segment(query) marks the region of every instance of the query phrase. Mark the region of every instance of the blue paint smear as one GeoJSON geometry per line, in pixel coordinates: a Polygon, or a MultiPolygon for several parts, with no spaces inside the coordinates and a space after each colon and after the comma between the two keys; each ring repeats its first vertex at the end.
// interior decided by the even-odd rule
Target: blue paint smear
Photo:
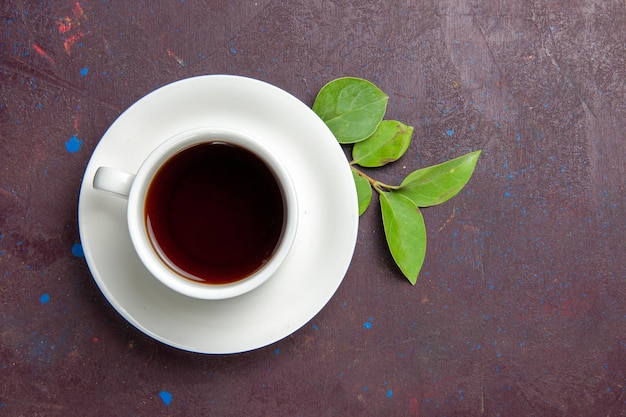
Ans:
{"type": "Polygon", "coordinates": [[[39,300],[41,304],[47,304],[50,300],[50,295],[46,293],[45,293],[40,296],[39,300]]]}
{"type": "Polygon", "coordinates": [[[448,137],[449,136],[453,136],[454,134],[454,130],[452,129],[448,129],[446,133],[448,137]]]}
{"type": "Polygon", "coordinates": [[[77,243],[73,245],[71,249],[72,254],[76,257],[84,258],[85,257],[83,249],[81,244],[79,243],[77,243]]]}
{"type": "Polygon", "coordinates": [[[372,323],[370,322],[365,322],[364,321],[363,326],[366,329],[370,329],[372,327],[372,323]]]}
{"type": "Polygon", "coordinates": [[[171,393],[167,391],[161,391],[159,394],[159,396],[165,405],[168,406],[171,404],[173,397],[171,393]]]}
{"type": "Polygon", "coordinates": [[[386,395],[388,398],[392,398],[393,396],[393,390],[388,390],[386,394],[386,395]]]}
{"type": "Polygon", "coordinates": [[[89,69],[86,67],[85,67],[80,70],[80,75],[81,77],[85,77],[88,73],[89,69]]]}
{"type": "Polygon", "coordinates": [[[80,151],[83,141],[79,139],[76,135],[73,135],[65,144],[66,150],[71,153],[76,153],[76,152],[80,151]]]}

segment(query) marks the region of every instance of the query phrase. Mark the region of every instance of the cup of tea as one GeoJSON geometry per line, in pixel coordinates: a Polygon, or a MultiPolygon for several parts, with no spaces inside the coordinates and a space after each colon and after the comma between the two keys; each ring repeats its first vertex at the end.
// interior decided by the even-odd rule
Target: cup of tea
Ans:
{"type": "Polygon", "coordinates": [[[163,142],[150,153],[136,172],[126,172],[110,167],[98,167],[93,180],[94,188],[128,198],[127,223],[133,245],[141,261],[152,275],[172,290],[190,297],[205,299],[222,299],[234,297],[253,290],[270,278],[286,258],[295,239],[298,219],[297,195],[288,171],[272,149],[252,135],[227,127],[203,127],[179,133],[163,142]]]}

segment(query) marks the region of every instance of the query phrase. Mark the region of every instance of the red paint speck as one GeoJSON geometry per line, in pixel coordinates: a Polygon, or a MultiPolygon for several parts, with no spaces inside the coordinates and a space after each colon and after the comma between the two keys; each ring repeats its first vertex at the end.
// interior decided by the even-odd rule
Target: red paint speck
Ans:
{"type": "Polygon", "coordinates": [[[78,34],[74,35],[71,36],[66,39],[64,43],[64,48],[67,54],[71,54],[71,50],[72,46],[80,40],[84,35],[84,33],[80,32],[78,34]]]}
{"type": "Polygon", "coordinates": [[[73,25],[71,19],[67,17],[66,17],[56,22],[58,23],[57,24],[58,32],[63,34],[68,32],[72,29],[73,25]]]}
{"type": "Polygon", "coordinates": [[[412,417],[419,417],[419,400],[416,398],[410,397],[409,400],[409,416],[412,417]]]}
{"type": "Polygon", "coordinates": [[[52,65],[54,65],[56,64],[53,58],[48,54],[40,47],[36,44],[33,44],[33,49],[49,63],[52,65]]]}
{"type": "Polygon", "coordinates": [[[82,8],[81,4],[78,2],[76,2],[72,10],[74,17],[78,19],[86,17],[82,8]]]}
{"type": "Polygon", "coordinates": [[[80,3],[76,2],[72,9],[72,16],[67,16],[60,19],[56,22],[57,26],[58,32],[67,36],[64,42],[64,49],[69,54],[72,47],[76,42],[84,36],[84,32],[80,29],[81,23],[87,19],[83,9],[80,3]]]}
{"type": "Polygon", "coordinates": [[[185,65],[185,61],[180,58],[172,51],[168,49],[166,49],[166,51],[167,55],[175,60],[180,65],[184,67],[185,65]]]}

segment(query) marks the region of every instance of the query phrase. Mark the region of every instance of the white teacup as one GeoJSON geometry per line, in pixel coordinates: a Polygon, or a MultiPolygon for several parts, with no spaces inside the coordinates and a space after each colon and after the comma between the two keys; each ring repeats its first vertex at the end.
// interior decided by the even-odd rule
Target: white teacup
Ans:
{"type": "Polygon", "coordinates": [[[298,212],[296,192],[288,171],[272,150],[254,137],[234,129],[221,127],[205,127],[182,132],[165,141],[151,152],[135,174],[108,167],[97,168],[93,183],[94,188],[111,192],[128,198],[127,220],[131,239],[139,258],[152,275],[172,290],[191,297],[205,299],[223,299],[237,296],[253,290],[270,278],[288,255],[296,234],[298,212]]]}

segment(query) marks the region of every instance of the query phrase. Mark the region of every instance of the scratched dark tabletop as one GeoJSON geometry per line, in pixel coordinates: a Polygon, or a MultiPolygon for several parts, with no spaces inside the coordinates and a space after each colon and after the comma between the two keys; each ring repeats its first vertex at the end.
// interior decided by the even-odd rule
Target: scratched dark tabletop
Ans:
{"type": "Polygon", "coordinates": [[[346,1],[55,0],[51,1],[3,0],[0,11],[0,416],[626,416],[626,144],[626,3],[620,0],[346,1]],[[77,211],[79,187],[89,157],[107,128],[133,103],[156,88],[177,80],[203,74],[238,74],[262,80],[286,90],[310,106],[320,88],[335,77],[356,76],[371,80],[390,96],[387,116],[415,126],[414,143],[401,161],[379,170],[378,177],[393,184],[410,171],[480,149],[484,150],[471,181],[455,199],[423,211],[428,232],[427,257],[417,285],[411,286],[402,276],[386,250],[377,203],[361,217],[355,255],[343,282],[326,307],[294,334],[267,347],[236,355],[200,355],[172,348],[143,334],[119,315],[100,292],[87,267],[79,237],[77,211]]]}

